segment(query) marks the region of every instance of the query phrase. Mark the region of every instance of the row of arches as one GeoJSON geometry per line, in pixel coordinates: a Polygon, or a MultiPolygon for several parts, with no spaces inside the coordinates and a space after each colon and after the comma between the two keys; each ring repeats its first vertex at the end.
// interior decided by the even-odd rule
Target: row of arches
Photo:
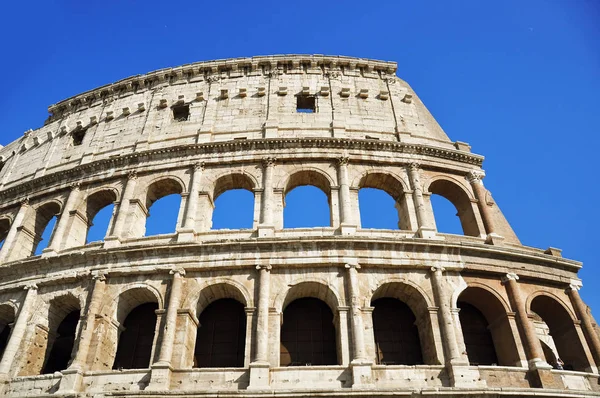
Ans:
{"type": "MultiPolygon", "coordinates": [[[[434,365],[442,363],[437,334],[439,327],[430,312],[436,310],[418,288],[410,284],[391,282],[383,285],[374,292],[370,302],[370,311],[363,312],[370,359],[381,365],[434,365]]],[[[314,366],[343,364],[340,341],[343,327],[337,294],[318,282],[303,282],[292,287],[281,304],[282,314],[279,330],[279,366],[314,366]]],[[[208,293],[200,293],[194,310],[198,315],[194,348],[189,366],[203,368],[244,367],[252,347],[247,308],[249,304],[245,295],[229,283],[207,286],[208,293]]],[[[507,303],[489,288],[474,284],[462,291],[455,304],[458,313],[457,328],[463,337],[458,342],[464,346],[464,354],[472,365],[524,366],[523,349],[507,303]]],[[[154,292],[140,286],[124,291],[119,297],[115,312],[117,332],[112,360],[112,369],[134,369],[147,368],[157,359],[158,339],[164,326],[156,316],[164,306],[154,292]]],[[[556,366],[559,356],[564,362],[564,369],[589,372],[591,366],[569,310],[557,298],[539,292],[530,298],[528,309],[534,323],[548,363],[556,366]]],[[[76,352],[81,312],[80,304],[71,294],[52,299],[48,308],[47,344],[43,360],[32,371],[44,374],[66,369],[76,352]]],[[[0,359],[9,340],[15,317],[15,308],[4,303],[0,308],[0,359]]]]}
{"type": "MultiPolygon", "coordinates": [[[[101,240],[108,236],[139,237],[176,232],[180,228],[186,227],[198,230],[255,228],[259,222],[260,204],[257,199],[265,200],[262,195],[257,198],[258,182],[248,174],[235,173],[222,176],[214,180],[212,192],[192,192],[200,197],[200,209],[190,209],[187,204],[190,200],[186,187],[180,178],[166,176],[150,182],[145,189],[138,188],[135,192],[143,192],[143,201],[134,197],[122,198],[123,194],[119,189],[112,187],[94,190],[67,208],[70,196],[62,201],[53,200],[32,207],[22,222],[28,233],[20,234],[18,248],[11,258],[19,258],[40,254],[56,239],[61,241],[52,248],[59,251],[65,247],[74,247],[101,240]],[[59,225],[58,219],[67,218],[58,238],[53,236],[59,225]],[[117,226],[116,217],[122,217],[124,226],[117,226]]],[[[405,183],[395,176],[378,172],[365,173],[351,191],[354,223],[365,228],[380,228],[413,231],[417,228],[411,197],[405,183]]],[[[282,191],[274,190],[281,198],[280,208],[282,228],[330,226],[340,222],[336,212],[340,205],[330,178],[315,170],[302,170],[290,175],[282,191]]],[[[431,205],[431,214],[440,232],[461,233],[472,236],[479,236],[481,232],[470,194],[454,180],[438,178],[428,185],[427,203],[431,205]]],[[[0,218],[0,246],[8,236],[13,222],[10,218],[0,218]]]]}

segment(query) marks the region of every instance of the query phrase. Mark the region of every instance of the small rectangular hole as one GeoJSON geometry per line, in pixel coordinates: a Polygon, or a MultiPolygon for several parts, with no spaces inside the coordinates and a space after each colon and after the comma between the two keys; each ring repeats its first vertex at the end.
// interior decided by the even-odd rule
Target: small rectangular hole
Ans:
{"type": "Polygon", "coordinates": [[[301,95],[297,96],[297,112],[300,113],[315,113],[316,111],[316,101],[315,96],[301,95]]]}
{"type": "Polygon", "coordinates": [[[173,115],[174,120],[178,122],[188,121],[190,113],[189,104],[183,104],[181,105],[176,105],[172,107],[173,115]]]}
{"type": "Polygon", "coordinates": [[[74,146],[78,146],[82,144],[86,133],[87,129],[79,129],[81,130],[77,130],[72,133],[73,143],[74,146]]]}

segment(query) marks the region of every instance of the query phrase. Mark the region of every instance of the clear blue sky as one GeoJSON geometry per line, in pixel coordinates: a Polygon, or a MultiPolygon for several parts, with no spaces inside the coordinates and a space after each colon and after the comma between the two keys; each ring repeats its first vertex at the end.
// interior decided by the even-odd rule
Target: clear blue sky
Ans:
{"type": "Polygon", "coordinates": [[[599,217],[596,156],[600,131],[600,3],[592,0],[538,1],[377,1],[285,2],[273,1],[183,2],[123,1],[56,1],[5,2],[1,14],[3,94],[0,98],[0,145],[19,138],[25,130],[43,125],[47,106],[72,95],[130,76],[157,69],[201,60],[280,53],[306,53],[337,54],[397,61],[399,76],[410,83],[451,138],[471,143],[474,152],[487,156],[484,165],[488,175],[484,181],[524,244],[544,248],[551,246],[562,248],[566,257],[583,261],[584,299],[600,314],[600,271],[596,253],[599,217]]]}

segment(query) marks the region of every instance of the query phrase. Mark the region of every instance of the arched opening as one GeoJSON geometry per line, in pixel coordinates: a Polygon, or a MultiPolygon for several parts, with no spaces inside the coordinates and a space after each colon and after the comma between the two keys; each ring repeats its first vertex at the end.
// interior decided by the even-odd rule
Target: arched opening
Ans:
{"type": "Polygon", "coordinates": [[[79,322],[80,314],[80,310],[74,310],[67,314],[65,318],[61,321],[56,330],[56,335],[50,349],[41,374],[48,374],[63,370],[67,368],[70,362],[75,340],[78,322],[79,322]]]}
{"type": "Polygon", "coordinates": [[[91,195],[87,198],[86,205],[86,214],[88,222],[88,227],[86,233],[86,243],[104,240],[104,238],[108,233],[111,226],[114,209],[114,203],[117,199],[116,193],[111,190],[102,190],[91,195]]]}
{"type": "Polygon", "coordinates": [[[446,180],[441,179],[433,182],[429,187],[429,192],[432,194],[431,201],[437,228],[439,232],[461,233],[453,223],[455,219],[453,216],[454,211],[450,211],[449,205],[441,199],[436,197],[436,194],[450,202],[456,211],[456,216],[458,217],[463,234],[469,236],[479,236],[480,232],[470,199],[466,192],[456,183],[446,180]]]}
{"type": "Polygon", "coordinates": [[[113,369],[142,369],[149,368],[150,364],[157,320],[156,311],[159,306],[155,303],[145,303],[139,305],[129,312],[122,325],[123,329],[119,337],[118,346],[113,367],[113,369]]]}
{"type": "Polygon", "coordinates": [[[0,249],[2,248],[7,237],[10,229],[11,223],[9,219],[3,218],[4,219],[0,219],[0,249]]]}
{"type": "Polygon", "coordinates": [[[371,306],[374,307],[373,314],[373,325],[375,341],[376,355],[377,364],[392,365],[412,365],[423,364],[423,360],[418,330],[416,324],[416,318],[412,311],[406,304],[399,300],[392,298],[381,298],[372,302],[371,306]]]}
{"type": "MultiPolygon", "coordinates": [[[[562,304],[553,298],[545,295],[540,295],[531,300],[530,309],[533,313],[533,320],[539,340],[547,345],[553,353],[553,355],[547,354],[547,359],[553,360],[553,356],[557,358],[561,358],[564,363],[564,370],[589,371],[591,367],[587,357],[572,317],[562,304]]],[[[556,361],[549,363],[556,368],[556,361]]]]}
{"type": "Polygon", "coordinates": [[[368,173],[359,181],[359,190],[358,194],[360,218],[362,228],[395,229],[402,229],[406,230],[410,229],[408,211],[404,198],[403,187],[400,181],[390,175],[382,173],[368,173]]]}
{"type": "Polygon", "coordinates": [[[280,366],[302,366],[337,365],[336,338],[336,333],[332,311],[326,303],[316,298],[301,298],[291,302],[285,309],[283,313],[283,322],[281,326],[280,366]]]}
{"type": "Polygon", "coordinates": [[[331,201],[331,192],[329,180],[324,175],[314,171],[302,171],[292,175],[287,184],[284,191],[284,228],[323,227],[332,225],[331,201]]]}
{"type": "Polygon", "coordinates": [[[374,358],[379,364],[426,364],[431,365],[440,364],[440,354],[435,344],[434,333],[428,308],[430,307],[422,293],[411,285],[399,282],[392,282],[381,285],[374,293],[371,299],[371,304],[374,308],[373,313],[373,342],[366,342],[371,345],[374,358]]]}
{"type": "Polygon", "coordinates": [[[44,249],[48,247],[52,239],[58,217],[61,211],[59,204],[54,202],[51,202],[39,207],[36,211],[34,223],[34,237],[32,254],[37,255],[41,254],[44,249]]]}
{"type": "Polygon", "coordinates": [[[471,365],[489,365],[496,364],[502,366],[521,366],[521,361],[506,309],[497,296],[485,288],[474,286],[468,286],[459,297],[457,303],[459,310],[459,318],[463,335],[468,358],[471,365]]]}
{"type": "Polygon", "coordinates": [[[12,329],[15,319],[15,309],[10,305],[4,304],[0,306],[0,361],[8,343],[12,329]]]}
{"type": "Polygon", "coordinates": [[[218,299],[208,305],[199,316],[199,323],[194,354],[194,367],[206,368],[223,367],[243,367],[245,355],[246,327],[246,317],[244,305],[233,299],[218,299]]]}
{"type": "Polygon", "coordinates": [[[214,206],[212,221],[212,229],[252,229],[254,222],[254,183],[249,177],[243,174],[231,174],[219,178],[216,182],[213,194],[214,202],[214,206]]]}
{"type": "Polygon", "coordinates": [[[180,217],[182,185],[174,179],[163,179],[152,184],[148,189],[146,200],[147,215],[145,229],[145,236],[173,233],[176,231],[180,217]]]}

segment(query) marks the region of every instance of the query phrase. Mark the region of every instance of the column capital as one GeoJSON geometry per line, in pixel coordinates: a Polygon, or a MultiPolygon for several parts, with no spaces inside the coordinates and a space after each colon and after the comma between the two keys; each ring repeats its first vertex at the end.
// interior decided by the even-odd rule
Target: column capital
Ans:
{"type": "Polygon", "coordinates": [[[347,263],[343,266],[347,269],[354,269],[358,270],[362,268],[361,267],[358,263],[347,263]]]}
{"type": "Polygon", "coordinates": [[[24,290],[38,290],[38,288],[37,284],[33,283],[32,284],[28,284],[23,287],[24,290]]]}
{"type": "Polygon", "coordinates": [[[422,166],[418,163],[416,162],[412,162],[408,164],[407,165],[407,169],[408,167],[409,171],[418,171],[421,167],[422,166]]]}
{"type": "Polygon", "coordinates": [[[197,162],[193,164],[192,167],[194,171],[203,171],[205,168],[205,163],[203,162],[197,162]]]}
{"type": "Polygon", "coordinates": [[[186,273],[184,268],[176,267],[174,268],[172,268],[169,272],[169,274],[175,276],[173,277],[181,276],[181,277],[185,276],[186,273]]]}
{"type": "Polygon", "coordinates": [[[81,184],[80,182],[77,182],[70,184],[70,188],[72,191],[76,191],[80,190],[81,184]]]}
{"type": "Polygon", "coordinates": [[[567,290],[574,291],[578,291],[581,289],[582,285],[582,281],[580,280],[573,280],[573,278],[570,282],[570,283],[567,290]]]}
{"type": "Polygon", "coordinates": [[[94,271],[91,276],[94,281],[96,281],[105,282],[106,280],[107,273],[100,271],[94,271]]]}
{"type": "Polygon", "coordinates": [[[261,270],[263,269],[267,271],[268,272],[270,272],[272,268],[272,266],[268,264],[260,264],[255,266],[257,270],[261,270]]]}
{"type": "Polygon", "coordinates": [[[274,157],[265,157],[262,159],[262,163],[264,167],[272,167],[276,164],[274,163],[278,160],[274,157]]]}
{"type": "Polygon", "coordinates": [[[477,170],[472,170],[467,173],[466,178],[471,184],[480,183],[478,184],[482,183],[482,179],[485,177],[485,173],[483,170],[475,169],[477,170]]]}
{"type": "Polygon", "coordinates": [[[502,283],[507,283],[512,280],[517,281],[519,280],[519,276],[517,274],[513,273],[508,273],[502,277],[501,280],[502,283]]]}
{"type": "Polygon", "coordinates": [[[137,171],[132,171],[128,173],[127,178],[129,180],[136,180],[138,178],[138,174],[137,171]]]}
{"type": "Polygon", "coordinates": [[[440,272],[444,272],[446,270],[445,267],[444,267],[440,265],[433,265],[435,266],[431,266],[430,271],[433,273],[440,272]]]}
{"type": "Polygon", "coordinates": [[[340,166],[347,166],[350,160],[348,156],[341,156],[336,159],[337,164],[340,166]]]}
{"type": "Polygon", "coordinates": [[[23,206],[29,206],[30,204],[30,198],[28,197],[26,197],[20,200],[20,205],[23,206]]]}

